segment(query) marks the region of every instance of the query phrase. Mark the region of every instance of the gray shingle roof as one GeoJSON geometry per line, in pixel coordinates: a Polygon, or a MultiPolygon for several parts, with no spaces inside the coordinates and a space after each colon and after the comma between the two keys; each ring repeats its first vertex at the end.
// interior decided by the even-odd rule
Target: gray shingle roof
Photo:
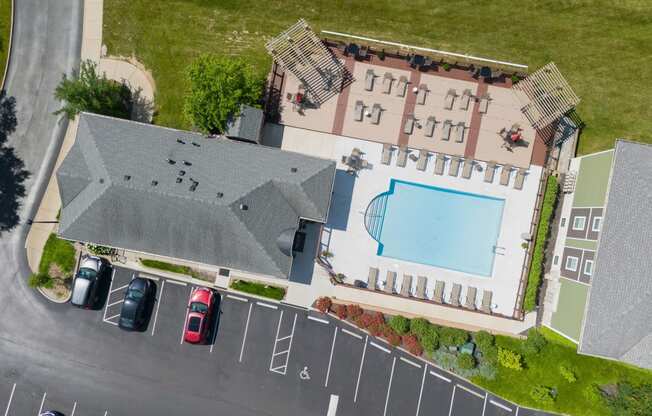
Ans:
{"type": "Polygon", "coordinates": [[[264,115],[262,110],[246,105],[242,105],[240,108],[240,113],[234,116],[227,124],[227,130],[225,135],[231,137],[235,137],[257,142],[260,140],[261,133],[264,115]]]}
{"type": "Polygon", "coordinates": [[[57,172],[62,204],[59,234],[65,238],[183,259],[286,278],[291,270],[292,258],[278,248],[277,240],[287,229],[297,229],[299,217],[326,222],[335,170],[334,162],[262,146],[233,141],[225,138],[207,139],[199,134],[90,114],[81,114],[75,143],[57,172]],[[194,191],[189,188],[196,183],[194,191]]]}
{"type": "Polygon", "coordinates": [[[605,214],[599,242],[592,284],[589,295],[579,350],[582,353],[607,357],[624,361],[641,367],[652,368],[652,247],[650,240],[652,225],[652,146],[619,140],[616,144],[605,214]]]}

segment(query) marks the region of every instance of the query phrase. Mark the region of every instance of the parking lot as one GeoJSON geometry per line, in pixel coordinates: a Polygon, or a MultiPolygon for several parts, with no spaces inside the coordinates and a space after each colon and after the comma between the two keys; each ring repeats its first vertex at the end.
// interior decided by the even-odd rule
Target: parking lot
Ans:
{"type": "MultiPolygon", "coordinates": [[[[146,360],[148,351],[162,351],[178,365],[193,369],[192,376],[161,368],[160,378],[175,377],[186,384],[185,377],[194,377],[186,383],[196,383],[198,389],[206,387],[206,380],[214,380],[215,385],[233,389],[229,396],[254,397],[262,403],[251,408],[265,414],[466,416],[539,415],[544,413],[521,408],[492,395],[473,385],[333,318],[299,308],[222,292],[219,319],[215,320],[210,342],[205,345],[190,345],[183,342],[183,331],[192,285],[115,267],[106,301],[102,309],[97,311],[79,311],[84,314],[95,314],[97,331],[108,331],[146,360]],[[116,326],[124,293],[130,281],[137,276],[151,278],[156,284],[156,299],[147,328],[144,332],[126,333],[116,326]]],[[[69,415],[110,415],[112,409],[98,407],[98,403],[83,403],[83,397],[75,397],[75,392],[55,388],[36,392],[32,387],[5,377],[0,388],[0,415],[5,405],[5,415],[23,415],[36,414],[40,408],[55,408],[69,415]]]]}

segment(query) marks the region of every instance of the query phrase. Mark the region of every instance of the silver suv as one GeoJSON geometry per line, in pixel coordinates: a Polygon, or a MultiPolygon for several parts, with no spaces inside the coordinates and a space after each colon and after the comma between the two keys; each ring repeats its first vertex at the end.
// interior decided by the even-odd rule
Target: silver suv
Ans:
{"type": "Polygon", "coordinates": [[[74,280],[71,300],[71,304],[83,308],[89,309],[98,304],[99,298],[99,291],[102,281],[105,277],[107,267],[104,260],[99,257],[89,255],[82,258],[76,275],[74,280]]]}

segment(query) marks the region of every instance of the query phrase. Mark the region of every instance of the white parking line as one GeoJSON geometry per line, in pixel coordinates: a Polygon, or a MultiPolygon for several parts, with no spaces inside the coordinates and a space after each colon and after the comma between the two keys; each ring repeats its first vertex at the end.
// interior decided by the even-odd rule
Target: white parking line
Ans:
{"type": "Polygon", "coordinates": [[[227,294],[227,298],[228,298],[244,302],[248,302],[248,299],[241,297],[229,294],[227,294]]]}
{"type": "Polygon", "coordinates": [[[454,385],[453,391],[452,393],[450,405],[449,410],[449,416],[451,416],[452,412],[453,405],[454,401],[454,398],[456,390],[457,385],[454,385]]]}
{"type": "Polygon", "coordinates": [[[354,404],[357,400],[357,398],[360,380],[366,352],[366,350],[368,342],[368,336],[366,336],[365,339],[365,343],[363,349],[357,380],[356,385],[354,396],[354,404]]]}
{"type": "MultiPolygon", "coordinates": [[[[152,275],[141,273],[139,273],[139,277],[140,277],[156,281],[159,281],[160,279],[161,278],[152,275]]],[[[164,278],[163,280],[165,280],[164,278]]]]}
{"type": "Polygon", "coordinates": [[[400,357],[400,360],[415,367],[420,369],[421,367],[421,365],[405,358],[404,357],[400,357]]]}
{"type": "MultiPolygon", "coordinates": [[[[115,267],[112,272],[110,284],[109,290],[109,294],[112,293],[112,285],[114,281],[114,278],[116,270],[115,267]]],[[[103,316],[103,317],[104,322],[106,319],[106,315],[108,307],[107,305],[105,308],[105,310],[103,316]]]]}
{"type": "Polygon", "coordinates": [[[124,299],[121,299],[121,300],[113,302],[107,305],[107,307],[110,307],[124,302],[124,299]]]}
{"type": "Polygon", "coordinates": [[[46,392],[44,392],[42,398],[37,416],[39,416],[42,412],[44,404],[46,397],[46,392]]]}
{"type": "Polygon", "coordinates": [[[490,399],[489,402],[494,405],[507,411],[512,412],[513,410],[513,409],[500,403],[495,401],[492,399],[490,399]]]}
{"type": "Polygon", "coordinates": [[[359,339],[362,340],[362,336],[346,329],[344,328],[342,328],[342,332],[343,332],[354,337],[359,339]]]}
{"type": "Polygon", "coordinates": [[[390,350],[372,341],[371,340],[370,344],[375,347],[389,354],[390,352],[390,350]]]}
{"type": "Polygon", "coordinates": [[[170,279],[166,279],[168,282],[173,284],[183,286],[187,286],[187,283],[174,280],[170,279]]]}
{"type": "Polygon", "coordinates": [[[257,305],[272,309],[278,309],[278,306],[260,302],[256,302],[257,305]]]}
{"type": "MultiPolygon", "coordinates": [[[[183,344],[184,340],[184,336],[186,327],[186,323],[188,319],[189,312],[189,308],[187,307],[186,306],[186,311],[181,333],[180,344],[180,345],[183,344]]],[[[194,289],[194,287],[193,287],[190,292],[188,300],[185,305],[189,305],[190,299],[192,297],[192,293],[194,289]]]]}
{"type": "Polygon", "coordinates": [[[161,301],[166,280],[164,279],[161,284],[161,288],[158,295],[158,299],[156,299],[156,306],[152,327],[151,336],[154,336],[157,320],[158,315],[161,301]]]}
{"type": "Polygon", "coordinates": [[[14,383],[10,394],[6,409],[4,415],[4,416],[8,416],[10,407],[11,405],[14,394],[16,387],[16,383],[14,383]]]}
{"type": "Polygon", "coordinates": [[[515,416],[518,416],[520,408],[521,407],[517,406],[515,416]]]}
{"type": "Polygon", "coordinates": [[[108,411],[105,411],[104,414],[104,416],[108,416],[108,411]]]}
{"type": "Polygon", "coordinates": [[[422,398],[423,390],[428,367],[428,363],[425,363],[424,368],[421,385],[418,400],[416,411],[416,416],[420,415],[419,414],[420,409],[420,405],[422,398]]]}
{"type": "Polygon", "coordinates": [[[77,402],[74,402],[74,403],[70,416],[74,416],[76,410],[77,404],[77,402]]]}
{"type": "Polygon", "coordinates": [[[383,411],[383,416],[385,416],[387,412],[388,402],[392,383],[395,365],[396,361],[396,357],[394,357],[390,374],[386,397],[384,412],[383,411]]]}
{"type": "Polygon", "coordinates": [[[290,335],[279,338],[278,336],[280,331],[280,328],[284,311],[282,309],[279,319],[279,325],[278,325],[276,338],[272,355],[270,362],[270,371],[285,375],[287,371],[287,366],[292,346],[292,342],[296,324],[297,316],[297,312],[295,314],[291,331],[290,335]],[[276,352],[276,347],[280,341],[287,340],[285,339],[290,339],[288,349],[280,352],[276,352]],[[285,363],[279,366],[274,367],[274,360],[276,356],[280,356],[282,355],[286,355],[285,359],[285,363]]]}
{"type": "Polygon", "coordinates": [[[126,285],[123,285],[115,289],[109,291],[111,292],[108,293],[113,293],[126,288],[130,285],[128,284],[124,284],[126,285]]]}
{"type": "Polygon", "coordinates": [[[113,315],[105,319],[105,322],[108,322],[113,323],[111,322],[110,321],[113,319],[120,316],[120,314],[115,314],[117,315],[113,315]]]}
{"type": "Polygon", "coordinates": [[[242,342],[240,354],[239,358],[239,362],[242,362],[243,354],[247,335],[250,318],[253,305],[254,304],[250,303],[250,307],[248,312],[246,324],[242,342]]]}
{"type": "Polygon", "coordinates": [[[489,393],[485,392],[484,402],[483,405],[482,416],[484,416],[486,408],[487,402],[488,394],[489,393]]]}
{"type": "Polygon", "coordinates": [[[339,396],[331,394],[327,413],[327,416],[336,416],[337,409],[339,400],[339,396]]]}
{"type": "Polygon", "coordinates": [[[466,391],[474,395],[479,398],[483,398],[486,397],[481,394],[462,385],[458,384],[457,385],[457,386],[466,391]]]}
{"type": "Polygon", "coordinates": [[[337,334],[338,330],[338,327],[335,327],[334,332],[330,354],[328,367],[325,380],[325,387],[329,386],[328,385],[329,378],[334,349],[337,334]]]}
{"type": "Polygon", "coordinates": [[[325,324],[329,324],[329,321],[328,321],[324,319],[314,317],[310,315],[307,316],[308,319],[313,321],[318,322],[325,324]]]}
{"type": "Polygon", "coordinates": [[[448,378],[433,371],[429,371],[430,374],[443,380],[449,383],[451,383],[451,379],[448,378]]]}

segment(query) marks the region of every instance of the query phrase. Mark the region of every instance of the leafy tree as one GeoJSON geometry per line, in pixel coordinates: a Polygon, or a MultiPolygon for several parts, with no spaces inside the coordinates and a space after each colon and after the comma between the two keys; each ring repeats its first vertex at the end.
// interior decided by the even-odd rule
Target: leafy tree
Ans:
{"type": "Polygon", "coordinates": [[[607,402],[612,411],[614,416],[637,416],[652,415],[652,385],[646,384],[633,385],[628,382],[622,382],[618,384],[616,394],[607,397],[607,402]]]}
{"type": "Polygon", "coordinates": [[[196,59],[187,69],[186,74],[190,87],[185,101],[184,110],[185,115],[192,124],[204,132],[213,134],[224,132],[231,117],[236,116],[242,104],[257,106],[263,91],[264,83],[264,78],[254,72],[253,68],[240,59],[205,54],[196,59]]]}
{"type": "Polygon", "coordinates": [[[469,370],[475,368],[476,364],[476,360],[475,359],[472,355],[464,353],[457,355],[457,365],[460,369],[464,369],[469,370]]]}
{"type": "Polygon", "coordinates": [[[423,318],[415,318],[410,321],[410,332],[417,336],[420,339],[428,332],[430,331],[430,327],[432,326],[430,322],[423,318]]]}
{"type": "Polygon", "coordinates": [[[395,331],[399,334],[405,334],[409,331],[410,327],[410,320],[407,318],[400,315],[395,315],[390,318],[388,325],[395,331]]]}
{"type": "Polygon", "coordinates": [[[438,333],[436,327],[431,325],[428,329],[423,335],[419,337],[421,344],[426,352],[432,354],[439,346],[439,340],[438,333]]]}
{"type": "Polygon", "coordinates": [[[548,404],[552,404],[555,399],[554,390],[546,386],[541,385],[537,385],[532,387],[530,391],[530,397],[535,401],[539,403],[548,404]]]}
{"type": "Polygon", "coordinates": [[[518,371],[522,371],[522,359],[521,355],[517,353],[507,349],[498,347],[498,361],[501,366],[518,371]]]}
{"type": "Polygon", "coordinates": [[[440,344],[444,346],[458,346],[465,343],[469,337],[469,333],[461,329],[448,327],[443,327],[440,329],[439,340],[440,344]]]}
{"type": "Polygon", "coordinates": [[[55,96],[64,106],[53,114],[64,114],[70,119],[74,118],[80,111],[89,112],[126,119],[130,118],[132,106],[131,91],[126,84],[107,79],[104,74],[98,75],[96,65],[92,60],[82,61],[79,72],[73,72],[71,78],[64,74],[61,81],[55,90],[55,96]]]}
{"type": "Polygon", "coordinates": [[[532,327],[528,332],[527,338],[523,344],[523,352],[527,355],[531,355],[539,353],[547,344],[547,341],[542,333],[536,329],[532,327]]]}
{"type": "Polygon", "coordinates": [[[495,337],[490,333],[486,331],[479,331],[473,335],[473,339],[477,346],[480,351],[483,352],[493,346],[495,342],[495,337]]]}

